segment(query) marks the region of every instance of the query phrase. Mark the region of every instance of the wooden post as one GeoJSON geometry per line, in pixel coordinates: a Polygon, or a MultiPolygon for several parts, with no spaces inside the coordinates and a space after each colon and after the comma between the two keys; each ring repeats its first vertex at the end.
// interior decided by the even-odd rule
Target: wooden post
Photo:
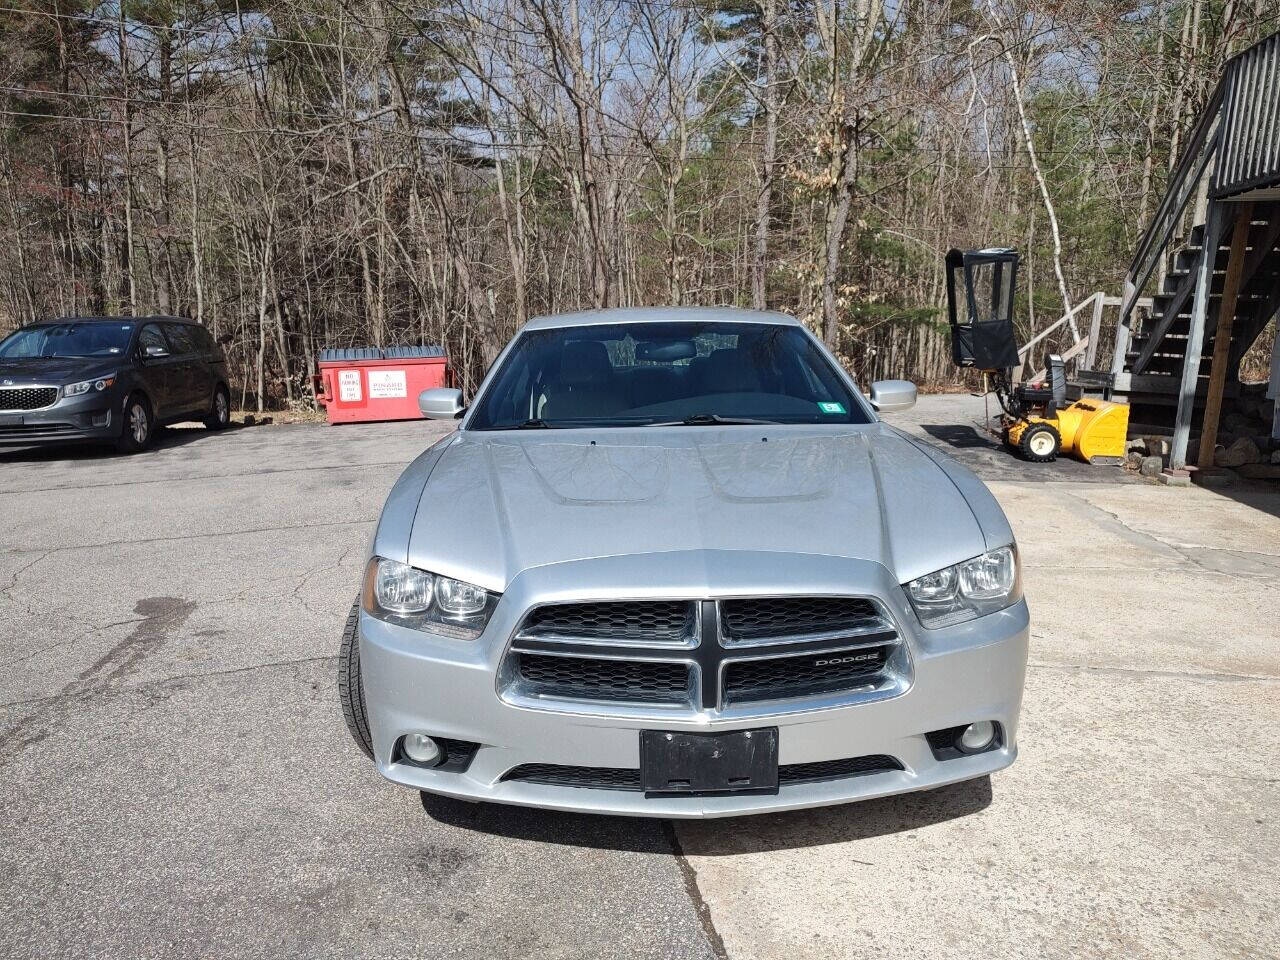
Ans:
{"type": "Polygon", "coordinates": [[[1089,370],[1095,370],[1096,357],[1105,297],[1100,291],[1094,294],[1093,311],[1091,322],[1088,346],[1085,359],[1085,368],[1089,370]]]}
{"type": "Polygon", "coordinates": [[[1210,201],[1208,205],[1202,250],[1197,265],[1197,280],[1194,295],[1183,367],[1181,375],[1175,424],[1170,455],[1170,469],[1183,470],[1186,464],[1186,455],[1197,387],[1210,288],[1219,245],[1221,241],[1224,212],[1222,202],[1210,201]]]}
{"type": "Polygon", "coordinates": [[[1215,335],[1215,344],[1201,432],[1198,465],[1202,471],[1214,466],[1214,455],[1229,360],[1233,326],[1246,256],[1246,250],[1254,206],[1252,202],[1242,202],[1236,215],[1215,335]]]}
{"type": "Polygon", "coordinates": [[[1113,375],[1122,373],[1127,359],[1127,354],[1132,332],[1132,313],[1140,292],[1130,277],[1126,277],[1116,328],[1111,371],[1113,375]]]}

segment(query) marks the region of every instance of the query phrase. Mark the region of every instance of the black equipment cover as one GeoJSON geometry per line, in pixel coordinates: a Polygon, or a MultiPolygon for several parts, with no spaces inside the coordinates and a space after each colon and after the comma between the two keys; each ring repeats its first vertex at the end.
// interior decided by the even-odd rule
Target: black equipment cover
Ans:
{"type": "Polygon", "coordinates": [[[953,361],[959,366],[987,370],[1009,369],[1019,365],[1018,349],[1012,319],[1013,296],[1018,256],[1013,250],[963,251],[953,249],[946,255],[949,319],[952,332],[953,361]]]}

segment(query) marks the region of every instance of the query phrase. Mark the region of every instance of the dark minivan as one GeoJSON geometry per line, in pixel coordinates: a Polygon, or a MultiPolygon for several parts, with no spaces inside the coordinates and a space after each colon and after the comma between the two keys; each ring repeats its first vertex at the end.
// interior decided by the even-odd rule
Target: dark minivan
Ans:
{"type": "Polygon", "coordinates": [[[212,431],[227,426],[231,412],[226,359],[206,328],[191,320],[169,317],[91,317],[43,321],[21,327],[0,341],[0,445],[27,445],[73,441],[114,443],[122,452],[139,452],[149,445],[157,426],[188,420],[200,420],[212,431]]]}

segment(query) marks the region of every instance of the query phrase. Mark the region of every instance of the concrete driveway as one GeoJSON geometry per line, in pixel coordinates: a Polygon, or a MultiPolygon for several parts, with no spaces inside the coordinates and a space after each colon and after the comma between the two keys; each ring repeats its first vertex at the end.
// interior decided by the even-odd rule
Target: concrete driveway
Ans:
{"type": "Polygon", "coordinates": [[[1268,956],[1280,939],[1273,892],[1280,888],[1280,495],[1215,493],[1021,471],[982,466],[1021,541],[1034,632],[1019,763],[990,782],[811,813],[679,825],[432,802],[383,782],[349,744],[334,694],[335,646],[381,501],[400,470],[442,427],[419,422],[389,425],[258,427],[217,435],[173,429],[158,450],[135,458],[64,453],[0,454],[0,882],[0,956],[227,957],[895,957],[1268,956]]]}

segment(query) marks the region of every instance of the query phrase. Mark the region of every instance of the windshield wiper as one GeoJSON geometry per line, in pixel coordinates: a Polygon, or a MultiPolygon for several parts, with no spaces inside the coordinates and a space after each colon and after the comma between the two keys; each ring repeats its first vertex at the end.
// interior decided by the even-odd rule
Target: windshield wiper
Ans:
{"type": "Polygon", "coordinates": [[[533,418],[526,421],[515,428],[520,429],[549,429],[553,427],[544,420],[539,418],[533,418]]]}
{"type": "Polygon", "coordinates": [[[713,413],[697,413],[678,420],[641,424],[645,426],[673,426],[684,425],[691,426],[714,425],[754,425],[775,424],[779,421],[760,419],[724,417],[713,413]]]}

